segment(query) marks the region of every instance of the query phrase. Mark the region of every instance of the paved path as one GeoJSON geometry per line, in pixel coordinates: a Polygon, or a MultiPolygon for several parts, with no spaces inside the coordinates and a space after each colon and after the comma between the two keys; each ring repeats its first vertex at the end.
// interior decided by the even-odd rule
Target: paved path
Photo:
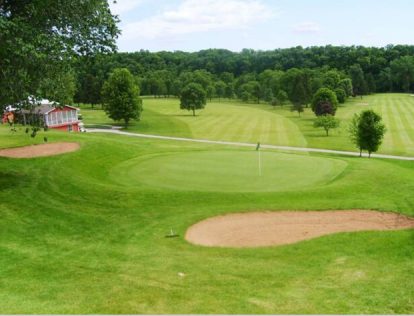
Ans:
{"type": "MultiPolygon", "coordinates": [[[[213,144],[236,146],[251,147],[256,147],[257,144],[235,142],[217,141],[196,139],[176,137],[151,135],[132,133],[118,130],[120,129],[87,129],[87,132],[94,133],[110,133],[143,138],[160,139],[178,141],[182,141],[202,143],[213,144]]],[[[359,156],[359,152],[355,152],[332,150],[312,148],[281,146],[260,144],[262,148],[265,148],[279,150],[297,151],[302,152],[313,152],[333,154],[352,156],[359,156]]],[[[372,154],[371,157],[376,158],[392,159],[401,160],[405,160],[414,161],[414,157],[397,156],[389,155],[376,154],[372,154]]],[[[364,153],[363,156],[366,157],[369,155],[364,153]]]]}

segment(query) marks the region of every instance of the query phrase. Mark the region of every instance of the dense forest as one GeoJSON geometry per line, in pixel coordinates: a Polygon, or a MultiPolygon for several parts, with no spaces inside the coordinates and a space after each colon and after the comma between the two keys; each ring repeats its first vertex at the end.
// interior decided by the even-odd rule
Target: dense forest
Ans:
{"type": "Polygon", "coordinates": [[[110,73],[117,68],[127,68],[134,76],[142,95],[150,95],[156,97],[178,96],[183,88],[190,83],[200,83],[206,91],[208,98],[238,98],[247,101],[259,102],[263,100],[270,102],[276,98],[280,101],[285,93],[292,102],[308,104],[313,94],[320,88],[325,87],[335,91],[342,90],[349,96],[360,96],[376,92],[408,92],[413,88],[414,78],[414,46],[402,45],[395,46],[391,45],[381,48],[357,46],[343,47],[331,46],[303,48],[299,47],[269,51],[258,51],[247,49],[237,52],[221,49],[210,49],[192,53],[179,51],[173,52],[164,51],[155,53],[143,50],[132,53],[119,53],[98,57],[92,63],[84,64],[73,74],[69,76],[68,81],[72,81],[76,91],[74,102],[97,104],[101,103],[101,88],[110,73]]]}

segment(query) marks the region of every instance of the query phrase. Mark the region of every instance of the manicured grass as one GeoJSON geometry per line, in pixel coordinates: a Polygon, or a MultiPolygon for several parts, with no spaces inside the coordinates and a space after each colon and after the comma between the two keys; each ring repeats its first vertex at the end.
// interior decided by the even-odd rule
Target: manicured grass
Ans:
{"type": "MultiPolygon", "coordinates": [[[[214,145],[144,139],[113,135],[48,131],[49,141],[76,141],[82,143],[81,151],[56,156],[31,159],[11,159],[0,157],[0,309],[1,313],[38,314],[73,314],[198,313],[299,314],[304,313],[347,314],[414,314],[414,236],[412,231],[340,233],[286,246],[251,249],[207,248],[190,244],[183,239],[186,229],[197,221],[217,215],[247,211],[286,210],[370,209],[403,213],[414,217],[414,168],[412,162],[323,155],[303,155],[263,153],[268,156],[265,166],[276,162],[293,171],[267,175],[265,181],[270,190],[244,192],[241,183],[227,183],[231,190],[222,189],[219,183],[213,192],[212,178],[216,169],[222,177],[237,177],[245,182],[252,174],[236,169],[257,152],[214,145]],[[129,162],[143,161],[147,157],[156,157],[146,162],[148,167],[169,171],[167,188],[165,175],[157,174],[157,180],[147,186],[150,172],[139,168],[140,164],[129,166],[136,177],[136,183],[127,172],[129,162]],[[290,176],[308,185],[279,191],[278,184],[288,186],[290,176]],[[322,167],[332,168],[331,178],[319,177],[322,167]],[[164,238],[171,226],[181,237],[173,239],[164,238]],[[193,180],[198,187],[196,191],[190,186],[193,180]],[[186,277],[177,277],[181,271],[186,277]],[[180,162],[184,171],[179,173],[180,162]]],[[[43,131],[34,141],[21,131],[12,135],[6,126],[0,126],[0,147],[11,147],[42,142],[43,131]]],[[[267,113],[259,108],[255,112],[267,113]]]]}
{"type": "MultiPolygon", "coordinates": [[[[254,143],[260,141],[267,144],[357,151],[349,140],[347,128],[354,114],[366,109],[371,108],[381,114],[388,130],[379,153],[414,156],[414,98],[407,94],[378,94],[355,99],[350,98],[345,105],[341,105],[337,112],[337,116],[341,121],[341,127],[331,132],[328,138],[322,129],[314,129],[313,124],[315,117],[310,108],[306,108],[301,117],[289,110],[289,105],[274,108],[267,104],[248,104],[237,101],[228,102],[227,100],[208,102],[206,109],[197,112],[198,117],[193,117],[190,112],[179,110],[179,99],[162,99],[144,98],[144,110],[141,121],[132,124],[128,131],[141,133],[215,140],[246,142],[254,143]]],[[[102,111],[83,109],[85,123],[112,123],[102,111]]]]}
{"type": "Polygon", "coordinates": [[[338,159],[332,159],[261,151],[261,176],[259,171],[258,153],[252,150],[248,151],[198,151],[193,153],[150,155],[128,160],[112,169],[111,174],[119,183],[143,187],[148,186],[186,190],[225,192],[263,192],[284,191],[312,186],[325,184],[333,179],[345,169],[347,163],[338,159]]]}

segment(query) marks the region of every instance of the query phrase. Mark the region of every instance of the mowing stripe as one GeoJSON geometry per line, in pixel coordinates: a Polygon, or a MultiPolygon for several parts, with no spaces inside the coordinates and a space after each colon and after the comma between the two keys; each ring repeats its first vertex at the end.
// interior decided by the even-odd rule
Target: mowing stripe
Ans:
{"type": "Polygon", "coordinates": [[[394,117],[392,108],[394,105],[393,101],[389,99],[384,100],[386,103],[387,115],[389,119],[390,125],[388,131],[388,133],[390,133],[392,138],[395,151],[398,151],[405,152],[405,148],[403,145],[403,140],[402,140],[400,135],[399,135],[397,127],[396,118],[394,117]]]}
{"type": "Polygon", "coordinates": [[[404,127],[405,125],[402,119],[399,111],[398,111],[396,102],[392,101],[391,100],[392,105],[391,109],[393,114],[394,121],[395,121],[397,125],[395,127],[398,134],[402,141],[403,147],[404,147],[404,151],[406,151],[406,148],[412,148],[413,144],[413,142],[407,133],[404,127]]]}
{"type": "Polygon", "coordinates": [[[392,151],[394,150],[394,144],[391,132],[391,125],[387,112],[387,108],[386,104],[384,100],[381,100],[381,109],[380,107],[382,117],[384,123],[387,128],[388,132],[385,134],[383,143],[384,147],[392,151]]]}

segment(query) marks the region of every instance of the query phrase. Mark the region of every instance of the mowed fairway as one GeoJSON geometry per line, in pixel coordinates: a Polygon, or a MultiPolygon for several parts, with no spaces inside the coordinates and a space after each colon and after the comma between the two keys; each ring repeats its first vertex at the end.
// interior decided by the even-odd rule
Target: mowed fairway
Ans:
{"type": "MultiPolygon", "coordinates": [[[[187,229],[201,220],[225,214],[273,210],[379,210],[414,216],[414,168],[411,162],[316,154],[304,155],[263,151],[263,179],[257,180],[257,152],[214,145],[144,139],[119,135],[57,132],[46,132],[50,142],[79,142],[82,146],[78,151],[54,156],[25,159],[0,158],[0,311],[5,314],[230,314],[414,314],[414,230],[392,231],[368,231],[332,234],[284,246],[241,249],[196,246],[183,239],[187,229]],[[176,238],[165,238],[171,228],[180,236],[176,238]]],[[[0,126],[0,148],[13,147],[43,142],[43,131],[33,140],[20,129],[12,134],[7,126],[0,126]]]]}
{"type": "MultiPolygon", "coordinates": [[[[206,109],[197,112],[197,117],[193,117],[190,112],[179,110],[179,100],[174,98],[168,99],[162,99],[144,98],[144,110],[141,121],[133,123],[129,131],[149,134],[196,138],[203,139],[254,143],[259,141],[265,144],[356,151],[349,139],[348,132],[348,126],[354,114],[366,109],[373,109],[381,115],[388,130],[379,153],[397,155],[414,156],[414,98],[407,94],[377,94],[360,98],[350,98],[346,104],[340,106],[337,112],[337,116],[341,121],[341,128],[330,132],[330,137],[326,137],[325,132],[321,129],[314,129],[313,124],[315,117],[310,108],[306,108],[301,117],[291,112],[288,105],[274,108],[267,104],[248,104],[237,101],[228,102],[227,100],[208,102],[206,109]]],[[[100,123],[114,123],[100,110],[83,109],[85,122],[93,124],[100,123]]]]}

